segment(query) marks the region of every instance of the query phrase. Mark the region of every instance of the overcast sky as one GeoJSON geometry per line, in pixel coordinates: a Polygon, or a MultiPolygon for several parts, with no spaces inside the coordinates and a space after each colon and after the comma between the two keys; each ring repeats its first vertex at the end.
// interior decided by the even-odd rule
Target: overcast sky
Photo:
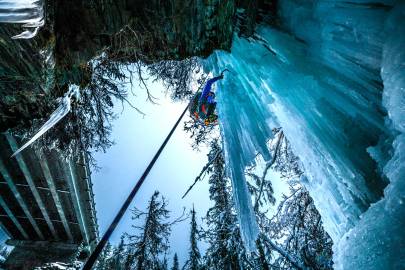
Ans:
{"type": "MultiPolygon", "coordinates": [[[[142,115],[134,109],[127,105],[122,108],[121,104],[116,104],[115,110],[119,117],[113,122],[112,138],[116,143],[104,153],[96,153],[95,157],[101,170],[92,172],[92,179],[95,196],[97,215],[101,237],[126,198],[185,107],[187,103],[173,103],[164,93],[163,85],[158,82],[150,82],[149,87],[153,95],[158,98],[158,105],[146,101],[146,91],[138,88],[136,92],[137,96],[131,96],[129,100],[147,115],[142,115]]],[[[129,209],[136,207],[142,210],[146,209],[147,204],[156,189],[168,200],[168,208],[171,212],[171,221],[182,214],[184,206],[188,212],[194,205],[198,216],[198,224],[202,223],[201,219],[213,203],[209,200],[208,183],[208,178],[198,183],[185,199],[181,199],[181,197],[207,162],[207,155],[208,149],[203,148],[199,153],[191,148],[192,139],[183,130],[183,121],[189,119],[188,113],[186,114],[135,198],[129,209]]],[[[182,264],[186,261],[189,245],[189,219],[172,227],[172,233],[170,238],[171,250],[168,256],[169,262],[176,251],[182,264]]],[[[131,234],[138,233],[130,226],[135,223],[131,219],[129,210],[119,224],[115,232],[110,239],[113,244],[117,244],[125,231],[131,234]]],[[[285,181],[280,181],[279,175],[270,170],[268,175],[272,180],[276,200],[280,202],[282,193],[288,194],[288,187],[285,181]]],[[[256,173],[261,174],[264,168],[264,162],[259,162],[256,173]]],[[[198,243],[202,254],[206,247],[205,243],[198,243]]],[[[0,244],[3,237],[2,231],[0,229],[0,244]]],[[[270,207],[270,212],[275,211],[276,207],[270,207]]]]}
{"type": "MultiPolygon", "coordinates": [[[[112,138],[116,143],[105,153],[96,153],[96,159],[101,170],[92,173],[100,233],[104,233],[113,218],[140,176],[187,104],[183,103],[173,103],[163,93],[165,88],[159,83],[150,83],[150,88],[154,96],[159,98],[157,106],[146,101],[145,91],[141,89],[136,90],[137,96],[130,98],[131,102],[142,110],[147,115],[143,116],[127,105],[122,112],[121,105],[115,106],[119,117],[114,123],[112,138]]],[[[188,118],[188,114],[179,126],[140,190],[131,206],[145,210],[148,201],[156,189],[169,200],[168,208],[172,213],[172,219],[180,215],[184,206],[189,210],[194,205],[199,217],[204,216],[210,206],[207,179],[198,183],[185,199],[181,199],[182,194],[186,191],[207,161],[207,149],[203,149],[199,152],[192,150],[191,145],[192,141],[183,130],[183,121],[188,118]]],[[[186,258],[188,250],[189,228],[189,220],[172,227],[171,244],[171,253],[169,259],[177,252],[182,264],[186,258]]],[[[111,239],[113,243],[118,243],[122,232],[131,232],[131,218],[128,212],[118,226],[111,239]]],[[[204,249],[203,245],[199,246],[204,249]]]]}

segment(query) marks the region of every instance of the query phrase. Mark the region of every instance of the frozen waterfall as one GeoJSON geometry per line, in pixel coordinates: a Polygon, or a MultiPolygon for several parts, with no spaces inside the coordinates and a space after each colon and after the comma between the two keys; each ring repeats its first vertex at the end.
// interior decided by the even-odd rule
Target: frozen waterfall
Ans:
{"type": "Polygon", "coordinates": [[[257,31],[257,37],[246,40],[235,36],[231,52],[217,52],[205,62],[205,67],[216,74],[225,68],[232,70],[219,84],[217,93],[221,132],[223,136],[225,153],[232,179],[233,190],[244,241],[248,246],[253,247],[257,229],[244,176],[244,168],[252,162],[256,153],[261,153],[266,160],[270,158],[266,145],[267,140],[271,138],[271,129],[278,126],[282,127],[294,151],[302,161],[308,180],[305,184],[310,192],[321,215],[326,229],[334,241],[336,269],[399,269],[405,265],[405,234],[401,230],[405,225],[405,116],[405,8],[403,4],[394,5],[392,1],[322,1],[278,1],[278,15],[281,23],[277,27],[261,26],[257,31]]]}

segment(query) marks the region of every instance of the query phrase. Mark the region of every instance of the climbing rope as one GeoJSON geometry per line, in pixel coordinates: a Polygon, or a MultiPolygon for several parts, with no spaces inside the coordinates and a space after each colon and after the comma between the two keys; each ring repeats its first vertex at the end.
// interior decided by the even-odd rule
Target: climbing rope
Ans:
{"type": "Polygon", "coordinates": [[[158,150],[146,169],[123,204],[121,208],[97,245],[82,268],[82,270],[91,270],[95,263],[99,255],[102,251],[105,245],[116,228],[121,219],[127,210],[129,206],[132,201],[146,178],[165,147],[167,143],[176,129],[181,120],[185,114],[189,106],[187,106],[180,116],[175,124],[158,150]]]}

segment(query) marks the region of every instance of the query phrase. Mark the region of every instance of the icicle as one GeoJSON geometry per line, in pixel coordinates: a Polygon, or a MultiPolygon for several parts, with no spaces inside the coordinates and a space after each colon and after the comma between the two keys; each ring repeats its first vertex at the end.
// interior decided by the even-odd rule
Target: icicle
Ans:
{"type": "Polygon", "coordinates": [[[27,30],[19,34],[12,37],[12,39],[28,39],[32,38],[36,36],[39,30],[39,28],[43,26],[44,25],[44,21],[42,19],[40,22],[36,23],[26,24],[22,26],[25,27],[31,27],[29,28],[36,27],[32,30],[27,30]]]}
{"type": "Polygon", "coordinates": [[[64,117],[68,114],[71,109],[72,98],[79,101],[80,97],[79,87],[75,85],[72,85],[69,90],[64,96],[64,97],[60,99],[58,108],[52,113],[49,119],[39,130],[33,137],[16,151],[12,156],[13,157],[20,153],[23,150],[29,146],[50,129],[54,126],[64,117]]]}
{"type": "Polygon", "coordinates": [[[233,196],[240,226],[241,234],[245,247],[250,251],[256,250],[256,241],[259,231],[252,205],[251,198],[246,182],[244,171],[247,166],[250,165],[259,151],[266,160],[270,160],[271,156],[266,145],[267,139],[272,136],[271,127],[276,125],[270,123],[272,122],[270,113],[259,106],[261,101],[266,103],[270,103],[272,99],[269,95],[265,95],[264,91],[258,93],[257,89],[253,89],[254,85],[245,74],[250,74],[254,71],[251,65],[235,61],[226,58],[224,53],[218,52],[210,57],[206,63],[206,67],[211,70],[216,74],[225,69],[229,69],[230,73],[225,73],[225,78],[217,84],[217,96],[219,101],[217,107],[219,115],[220,125],[224,146],[224,152],[228,170],[228,174],[231,179],[233,196]],[[261,123],[267,123],[270,125],[265,125],[261,123]],[[254,115],[254,121],[251,120],[254,115]]]}
{"type": "Polygon", "coordinates": [[[12,39],[29,39],[33,37],[37,34],[39,30],[44,24],[44,19],[43,0],[21,0],[9,1],[0,1],[0,22],[7,23],[14,23],[23,24],[22,27],[27,29],[21,33],[12,37],[12,39]]]}

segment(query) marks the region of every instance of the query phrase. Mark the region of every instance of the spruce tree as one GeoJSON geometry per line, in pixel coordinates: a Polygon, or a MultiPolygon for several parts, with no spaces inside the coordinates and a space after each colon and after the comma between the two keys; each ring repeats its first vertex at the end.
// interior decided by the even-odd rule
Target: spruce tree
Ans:
{"type": "Polygon", "coordinates": [[[100,255],[98,259],[98,261],[95,268],[97,270],[108,270],[109,268],[109,261],[112,254],[112,247],[110,243],[108,241],[107,243],[100,255]]]}
{"type": "MultiPolygon", "coordinates": [[[[268,259],[274,250],[281,256],[277,256],[271,263],[272,268],[281,269],[291,269],[294,265],[300,265],[304,268],[327,270],[332,269],[332,240],[323,228],[321,217],[316,208],[311,197],[299,180],[304,174],[300,160],[293,152],[289,142],[280,127],[273,130],[277,138],[270,148],[273,156],[273,160],[267,164],[261,181],[264,181],[267,170],[271,168],[280,173],[281,178],[286,180],[290,186],[290,193],[284,196],[279,205],[276,213],[270,220],[266,214],[267,209],[262,209],[255,207],[257,216],[261,228],[262,236],[258,242],[258,261],[262,266],[263,269],[270,264],[268,259]]],[[[258,202],[263,196],[256,201],[258,202]]]]}
{"type": "Polygon", "coordinates": [[[166,270],[170,269],[168,267],[168,263],[166,255],[164,255],[164,257],[157,269],[158,270],[166,270]]]}
{"type": "Polygon", "coordinates": [[[190,237],[190,243],[189,256],[187,261],[183,269],[190,270],[197,270],[201,269],[201,265],[200,267],[201,261],[201,255],[199,251],[197,241],[198,231],[196,219],[196,213],[193,206],[193,208],[191,212],[191,219],[190,226],[191,224],[190,237]]]}
{"type": "Polygon", "coordinates": [[[131,252],[128,252],[127,257],[132,256],[130,265],[130,269],[142,270],[147,269],[155,270],[164,268],[165,266],[164,260],[162,260],[169,248],[169,243],[168,238],[170,234],[170,223],[166,221],[169,217],[169,211],[166,209],[167,203],[164,197],[159,198],[159,192],[155,191],[150,200],[147,208],[147,212],[143,212],[137,209],[132,210],[133,215],[133,219],[138,219],[141,217],[145,217],[145,221],[143,226],[132,226],[141,231],[139,234],[133,235],[128,235],[129,242],[128,246],[131,252]]]}
{"type": "MultiPolygon", "coordinates": [[[[328,270],[333,269],[332,252],[332,240],[323,227],[320,215],[315,206],[313,201],[308,192],[305,188],[299,185],[295,185],[292,189],[290,196],[285,196],[279,207],[277,214],[273,217],[267,228],[267,232],[271,234],[273,239],[279,242],[282,246],[284,250],[302,262],[303,265],[311,269],[328,270]]],[[[289,261],[280,256],[276,261],[278,267],[282,269],[290,269],[291,265],[289,261]]]]}
{"type": "Polygon", "coordinates": [[[257,258],[256,263],[259,267],[260,269],[265,270],[270,270],[270,267],[268,262],[266,256],[262,242],[259,238],[256,242],[257,244],[257,258]]]}
{"type": "Polygon", "coordinates": [[[135,259],[133,247],[128,247],[126,253],[126,257],[124,263],[124,268],[125,270],[130,269],[134,262],[134,258],[135,259]]]}
{"type": "Polygon", "coordinates": [[[172,270],[180,270],[179,267],[179,263],[177,253],[175,253],[173,260],[173,265],[171,269],[172,270]]]}
{"type": "Polygon", "coordinates": [[[118,247],[115,248],[111,257],[109,260],[108,266],[109,267],[105,269],[111,270],[113,269],[115,270],[119,270],[124,269],[123,266],[123,262],[125,254],[125,246],[124,237],[122,236],[119,244],[118,247]]]}
{"type": "Polygon", "coordinates": [[[240,233],[233,207],[233,203],[231,197],[230,182],[225,173],[225,164],[222,152],[218,155],[221,148],[215,139],[211,144],[211,150],[208,156],[212,164],[210,170],[211,175],[209,179],[210,189],[210,199],[214,202],[214,206],[209,209],[206,216],[207,228],[203,235],[205,239],[209,244],[205,257],[205,266],[209,269],[227,270],[242,269],[246,262],[245,251],[241,240],[240,233]],[[213,157],[216,159],[212,161],[213,157]]]}

